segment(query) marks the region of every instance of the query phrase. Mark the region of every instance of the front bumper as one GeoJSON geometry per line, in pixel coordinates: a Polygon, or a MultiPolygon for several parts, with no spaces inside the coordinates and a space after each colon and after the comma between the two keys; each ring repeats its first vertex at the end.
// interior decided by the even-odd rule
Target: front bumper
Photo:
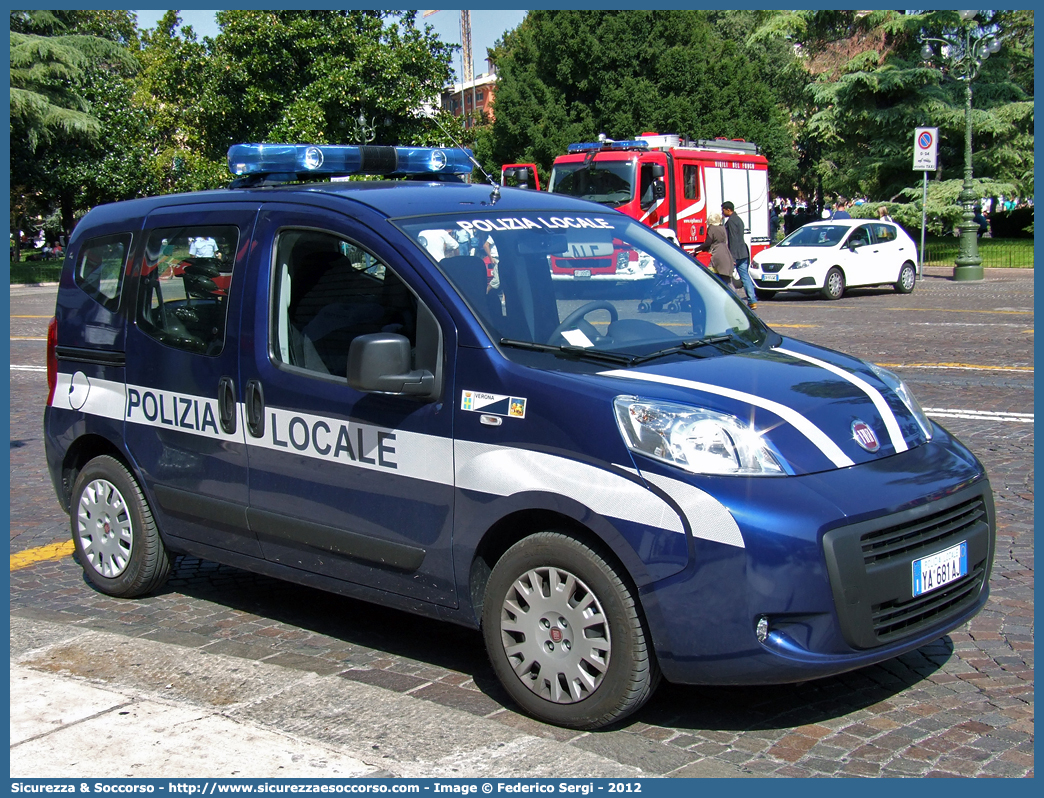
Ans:
{"type": "Polygon", "coordinates": [[[986,602],[995,540],[995,521],[991,487],[979,462],[958,442],[938,427],[932,443],[871,463],[804,477],[700,480],[700,486],[724,504],[734,516],[744,537],[744,549],[695,538],[693,563],[685,571],[644,588],[642,598],[661,669],[668,680],[687,684],[756,684],[783,683],[827,676],[880,662],[936,640],[974,616],[986,602]],[[914,598],[911,571],[913,561],[947,549],[963,540],[968,544],[968,575],[943,587],[914,598]],[[760,618],[767,618],[768,636],[760,642],[755,629],[760,618]]]}

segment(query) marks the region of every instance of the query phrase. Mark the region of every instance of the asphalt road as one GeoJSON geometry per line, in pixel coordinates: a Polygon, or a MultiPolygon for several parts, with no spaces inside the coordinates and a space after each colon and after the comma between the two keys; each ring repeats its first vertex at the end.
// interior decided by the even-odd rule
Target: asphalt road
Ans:
{"type": "MultiPolygon", "coordinates": [[[[987,466],[995,492],[999,529],[989,605],[967,626],[909,655],[849,674],[799,685],[706,689],[663,684],[648,705],[619,728],[593,733],[572,732],[540,724],[517,713],[493,676],[478,633],[189,558],[178,559],[171,581],[159,594],[135,601],[114,600],[91,590],[71,556],[68,531],[46,473],[41,433],[46,325],[53,310],[54,287],[11,288],[11,568],[12,666],[26,686],[57,675],[76,688],[195,711],[197,732],[217,750],[230,722],[305,748],[280,775],[325,775],[783,776],[1033,776],[1033,271],[988,270],[984,283],[954,283],[946,270],[930,271],[909,296],[882,290],[854,290],[837,302],[789,296],[760,303],[757,312],[781,333],[855,354],[893,369],[909,383],[927,412],[969,445],[987,466]]],[[[43,733],[12,739],[12,766],[85,776],[84,765],[43,733]]],[[[128,746],[123,775],[164,776],[182,772],[169,756],[148,758],[128,746]]],[[[108,721],[94,719],[111,738],[122,715],[113,709],[108,721]]],[[[153,751],[169,750],[175,737],[159,734],[153,751]]],[[[227,764],[213,764],[213,775],[232,775],[227,764]]],[[[248,761],[238,775],[251,775],[248,761]]]]}

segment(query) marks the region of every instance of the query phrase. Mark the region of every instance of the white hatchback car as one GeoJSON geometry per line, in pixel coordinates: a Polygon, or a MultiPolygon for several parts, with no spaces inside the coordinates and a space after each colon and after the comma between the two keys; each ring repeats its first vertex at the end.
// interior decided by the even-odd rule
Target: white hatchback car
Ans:
{"type": "Polygon", "coordinates": [[[894,223],[860,219],[840,219],[809,223],[797,229],[776,245],[759,253],[752,261],[750,271],[759,300],[770,298],[782,291],[791,290],[809,293],[820,292],[826,299],[839,299],[849,287],[889,284],[899,293],[910,293],[915,286],[917,254],[916,244],[903,229],[894,223]]]}

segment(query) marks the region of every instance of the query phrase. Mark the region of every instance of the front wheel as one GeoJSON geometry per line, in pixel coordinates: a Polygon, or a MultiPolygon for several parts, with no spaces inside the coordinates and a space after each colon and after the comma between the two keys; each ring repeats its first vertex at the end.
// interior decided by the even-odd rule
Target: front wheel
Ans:
{"type": "Polygon", "coordinates": [[[170,570],[170,559],[160,538],[149,506],[137,482],[124,465],[111,456],[99,456],[90,461],[80,472],[74,484],[70,505],[71,530],[77,557],[88,579],[105,594],[121,597],[136,597],[150,592],[165,582],[170,570]]]}
{"type": "Polygon", "coordinates": [[[841,270],[836,267],[832,267],[827,273],[825,278],[823,287],[821,291],[823,297],[829,300],[835,300],[839,299],[843,296],[845,289],[845,279],[841,270]]]}
{"type": "Polygon", "coordinates": [[[486,647],[497,676],[513,699],[528,713],[547,722],[578,729],[597,729],[634,712],[649,699],[659,679],[659,671],[651,651],[634,592],[600,552],[565,534],[548,531],[529,536],[510,548],[492,570],[484,599],[482,625],[486,647]]]}
{"type": "Polygon", "coordinates": [[[902,294],[908,294],[912,292],[914,288],[916,280],[916,272],[912,263],[907,262],[902,265],[897,281],[894,285],[895,292],[902,294]]]}

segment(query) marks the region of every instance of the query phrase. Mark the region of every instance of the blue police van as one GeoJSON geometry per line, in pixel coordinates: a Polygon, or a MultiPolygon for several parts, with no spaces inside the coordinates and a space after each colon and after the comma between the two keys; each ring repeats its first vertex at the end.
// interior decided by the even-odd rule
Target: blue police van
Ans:
{"type": "Polygon", "coordinates": [[[239,144],[229,151],[230,189],[135,200],[94,208],[77,226],[67,252],[48,344],[47,459],[58,499],[69,514],[76,555],[92,585],[108,595],[133,598],[161,586],[176,556],[187,554],[482,630],[493,668],[515,702],[538,719],[575,728],[602,727],[640,708],[663,677],[675,683],[736,685],[804,681],[880,662],[933,641],[969,620],[986,602],[996,532],[992,494],[985,470],[969,450],[926,416],[904,382],[882,367],[775,333],[682,250],[635,220],[599,205],[556,195],[469,183],[470,154],[456,149],[239,144]],[[579,268],[564,280],[550,265],[571,258],[645,273],[648,279],[589,280],[579,268]],[[394,179],[303,180],[365,173],[394,179]]]}

